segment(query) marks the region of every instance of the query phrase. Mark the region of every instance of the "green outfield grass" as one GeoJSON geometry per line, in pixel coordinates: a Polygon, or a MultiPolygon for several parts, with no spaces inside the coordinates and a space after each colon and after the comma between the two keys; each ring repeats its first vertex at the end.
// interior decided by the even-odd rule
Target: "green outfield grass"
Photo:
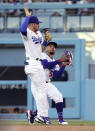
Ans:
{"type": "MultiPolygon", "coordinates": [[[[73,126],[75,125],[86,126],[84,125],[88,126],[86,125],[91,126],[95,126],[95,121],[89,121],[75,120],[67,120],[69,124],[69,125],[73,125],[73,126]]],[[[0,125],[29,125],[27,121],[23,121],[13,120],[0,120],[0,125]]],[[[54,125],[58,125],[57,120],[51,120],[51,121],[53,124],[54,125]]],[[[44,124],[40,124],[36,123],[33,125],[42,125],[44,124]]],[[[31,124],[31,126],[32,126],[32,125],[31,124]]]]}

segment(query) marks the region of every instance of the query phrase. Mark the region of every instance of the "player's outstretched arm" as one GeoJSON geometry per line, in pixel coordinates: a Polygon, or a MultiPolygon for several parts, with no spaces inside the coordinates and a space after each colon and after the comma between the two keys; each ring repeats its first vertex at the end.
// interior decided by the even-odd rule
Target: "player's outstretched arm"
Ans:
{"type": "Polygon", "coordinates": [[[32,12],[29,12],[28,8],[24,7],[25,15],[26,15],[25,20],[21,27],[20,31],[23,35],[27,36],[27,29],[29,21],[29,18],[32,14],[32,12]]]}
{"type": "Polygon", "coordinates": [[[68,60],[69,63],[69,60],[66,56],[62,55],[63,56],[59,59],[54,61],[49,62],[47,59],[42,59],[42,62],[43,68],[47,69],[45,68],[50,69],[51,69],[55,67],[57,64],[61,64],[63,62],[68,60]]]}
{"type": "Polygon", "coordinates": [[[42,64],[44,69],[48,68],[46,69],[52,69],[53,68],[58,64],[62,62],[59,58],[59,60],[57,60],[50,62],[46,59],[42,59],[42,64]]]}

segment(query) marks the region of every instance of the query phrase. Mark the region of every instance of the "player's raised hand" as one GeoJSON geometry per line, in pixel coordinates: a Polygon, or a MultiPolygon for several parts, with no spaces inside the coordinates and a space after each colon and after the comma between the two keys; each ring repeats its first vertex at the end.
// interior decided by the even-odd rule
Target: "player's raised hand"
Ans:
{"type": "Polygon", "coordinates": [[[67,61],[65,62],[69,61],[69,58],[63,54],[62,55],[60,59],[61,59],[63,63],[64,62],[67,61]]]}
{"type": "Polygon", "coordinates": [[[66,62],[64,62],[64,65],[71,65],[70,61],[66,62]]]}
{"type": "Polygon", "coordinates": [[[32,11],[29,12],[28,8],[26,7],[24,7],[24,9],[26,16],[30,16],[28,17],[32,16],[32,11]]]}

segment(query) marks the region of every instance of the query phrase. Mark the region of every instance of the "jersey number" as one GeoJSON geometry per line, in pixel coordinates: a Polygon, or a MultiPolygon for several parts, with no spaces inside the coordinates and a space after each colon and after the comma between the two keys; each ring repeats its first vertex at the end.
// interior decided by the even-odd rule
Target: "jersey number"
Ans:
{"type": "Polygon", "coordinates": [[[50,70],[49,76],[50,80],[53,76],[53,72],[54,71],[50,70]]]}

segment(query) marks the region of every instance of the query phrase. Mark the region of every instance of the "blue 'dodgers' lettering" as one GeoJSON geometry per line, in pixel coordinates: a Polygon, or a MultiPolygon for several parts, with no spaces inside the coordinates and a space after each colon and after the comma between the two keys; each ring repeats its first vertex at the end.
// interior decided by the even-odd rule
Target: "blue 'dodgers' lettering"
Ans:
{"type": "Polygon", "coordinates": [[[32,39],[35,44],[42,43],[42,37],[35,38],[37,37],[33,36],[32,35],[32,39]]]}

